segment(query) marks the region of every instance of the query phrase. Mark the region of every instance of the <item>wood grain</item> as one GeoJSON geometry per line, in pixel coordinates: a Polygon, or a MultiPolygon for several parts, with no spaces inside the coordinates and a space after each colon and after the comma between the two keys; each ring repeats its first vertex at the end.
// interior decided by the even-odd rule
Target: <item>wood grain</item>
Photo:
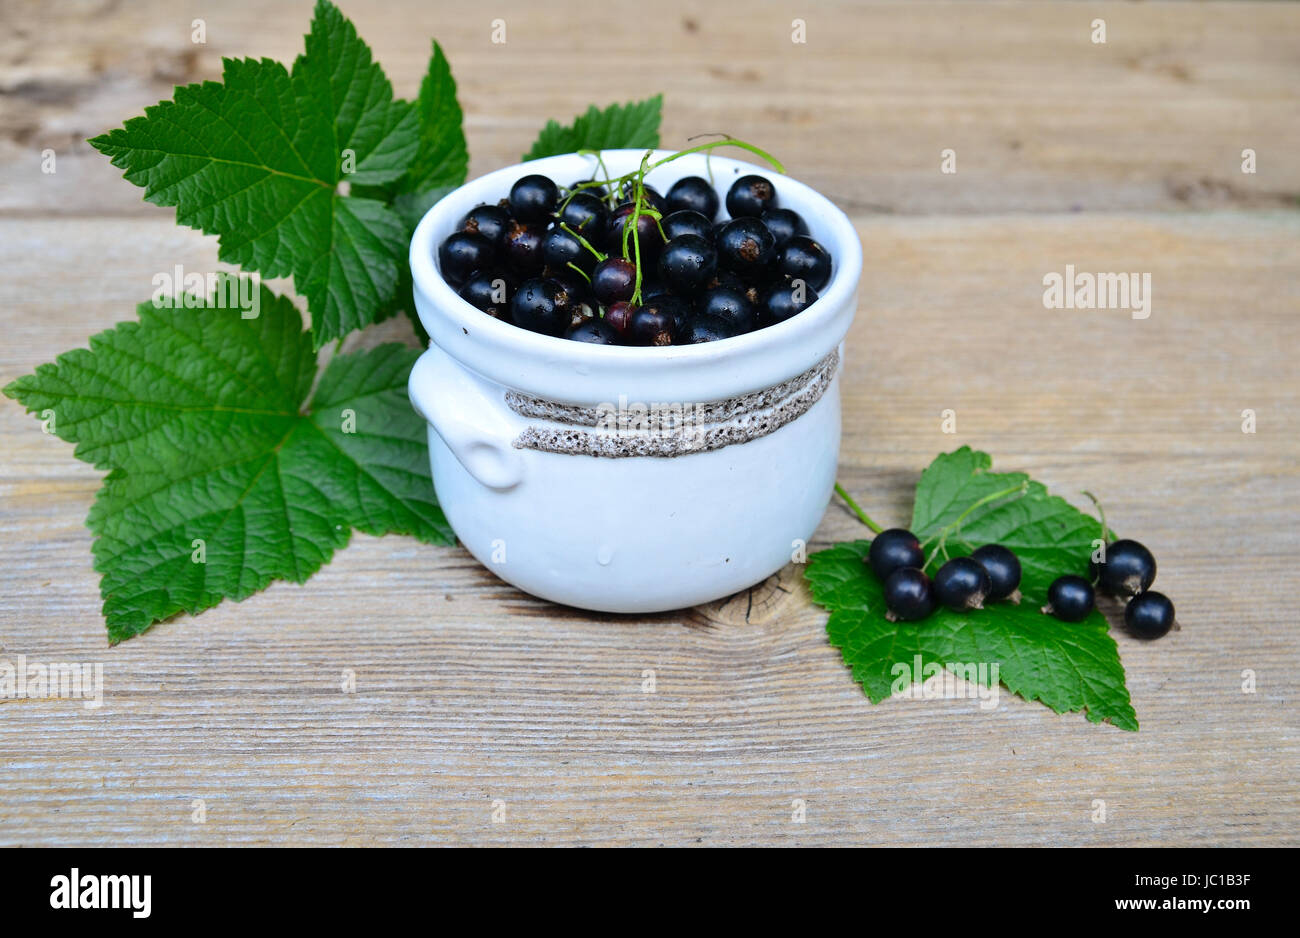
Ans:
{"type": "MultiPolygon", "coordinates": [[[[669,7],[651,23],[613,3],[581,57],[609,100],[666,90],[665,141],[719,126],[762,143],[851,212],[866,248],[861,309],[847,345],[841,481],[886,522],[906,519],[917,472],[938,452],[969,442],[1075,500],[1084,488],[1103,496],[1112,524],[1152,546],[1184,629],[1153,645],[1118,637],[1142,731],[1128,734],[1005,695],[991,712],[972,700],[867,702],[840,662],[794,566],[748,593],[694,610],[644,617],[594,616],[531,599],[499,582],[462,550],[360,536],[304,587],[283,584],[106,649],[85,519],[99,476],[11,403],[0,405],[0,659],[103,662],[107,693],[98,711],[67,700],[0,700],[0,844],[1288,844],[1300,843],[1293,559],[1300,550],[1300,386],[1294,361],[1300,332],[1300,164],[1300,9],[1276,4],[895,5],[754,4],[669,7]],[[1151,272],[1153,315],[1043,309],[1041,277],[1070,263],[1080,270],[1151,272]],[[788,43],[792,16],[808,19],[808,47],[788,43]],[[937,172],[942,147],[958,149],[958,174],[937,172]],[[1107,18],[1107,45],[1088,42],[1088,22],[1107,18]],[[1258,175],[1239,173],[1243,146],[1259,153],[1258,175]],[[957,434],[941,433],[943,409],[957,411],[957,434]],[[1257,411],[1258,433],[1240,432],[1245,408],[1257,411]],[[793,800],[806,800],[806,822],[791,823],[793,800]],[[1256,672],[1257,693],[1242,693],[1243,670],[1256,672]],[[207,823],[192,823],[193,800],[206,802],[207,823]],[[1094,824],[1094,799],[1107,802],[1107,821],[1094,824]]],[[[131,314],[157,270],[213,268],[215,240],[180,228],[77,141],[137,113],[177,82],[217,76],[221,54],[294,56],[310,4],[22,4],[5,1],[0,56],[0,382],[7,382],[131,314]],[[191,17],[208,16],[209,44],[188,43],[191,17]],[[39,152],[56,148],[58,173],[41,175],[39,152]]],[[[516,159],[544,116],[572,114],[594,95],[573,79],[569,5],[503,4],[474,21],[452,4],[345,5],[402,93],[414,92],[430,34],[442,41],[457,72],[476,174],[516,159]],[[487,22],[504,16],[510,41],[492,47],[487,22]]],[[[862,534],[855,519],[833,504],[812,547],[862,534]]],[[[399,322],[360,340],[410,336],[399,322]]]]}

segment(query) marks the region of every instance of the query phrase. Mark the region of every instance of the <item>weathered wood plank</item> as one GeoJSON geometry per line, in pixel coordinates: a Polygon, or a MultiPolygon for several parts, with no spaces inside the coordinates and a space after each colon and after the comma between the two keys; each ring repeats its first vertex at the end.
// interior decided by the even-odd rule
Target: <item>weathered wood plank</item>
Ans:
{"type": "MultiPolygon", "coordinates": [[[[1296,97],[1300,9],[1288,4],[817,3],[798,10],[777,2],[667,3],[646,18],[643,4],[614,0],[583,20],[581,53],[575,53],[571,28],[579,8],[505,0],[470,16],[462,5],[407,1],[401,3],[343,4],[402,95],[414,95],[426,64],[431,35],[442,41],[455,71],[466,113],[473,175],[516,161],[547,117],[566,119],[592,103],[666,93],[663,142],[677,147],[691,134],[719,130],[761,143],[801,176],[851,211],[950,213],[1295,207],[1300,188],[1300,100],[1296,97]],[[1258,173],[1241,173],[1242,149],[1257,151],[1258,173]],[[806,20],[806,44],[791,43],[791,18],[806,20]],[[956,174],[939,172],[944,148],[957,151],[956,174]],[[1107,42],[1092,42],[1092,19],[1106,20],[1107,42]],[[506,43],[491,42],[493,19],[506,21],[506,43]],[[574,69],[598,81],[574,81],[574,69]]],[[[15,169],[0,176],[0,212],[11,214],[149,214],[137,191],[117,183],[118,173],[83,142],[170,95],[173,84],[220,77],[221,56],[269,56],[289,63],[300,52],[312,5],[309,0],[287,3],[138,0],[128,4],[13,3],[12,29],[0,41],[0,161],[15,169]],[[47,146],[59,154],[58,174],[40,174],[40,154],[47,146]],[[195,17],[205,18],[207,43],[190,42],[195,17]]]]}
{"type": "MultiPolygon", "coordinates": [[[[994,452],[998,466],[1027,469],[1068,497],[1085,488],[1102,494],[1115,527],[1141,536],[1161,558],[1160,584],[1178,602],[1184,631],[1151,646],[1119,638],[1143,732],[1129,735],[1007,696],[989,713],[972,700],[867,702],[842,667],[794,567],[748,596],[690,611],[644,617],[593,617],[533,600],[502,584],[463,551],[360,536],[304,587],[280,584],[253,598],[160,626],[143,638],[106,650],[84,519],[97,477],[10,402],[0,407],[1,657],[104,662],[107,690],[103,708],[89,712],[73,701],[0,702],[0,843],[862,843],[1295,844],[1299,827],[1293,618],[1281,599],[1297,549],[1300,386],[1296,383],[1298,218],[1289,213],[894,218],[857,214],[869,266],[846,362],[842,481],[884,520],[904,519],[917,470],[937,452],[967,442],[994,452]],[[1083,269],[1152,271],[1153,315],[1137,322],[1120,312],[1045,311],[1040,278],[1068,261],[1083,269]],[[1218,575],[1223,547],[1241,552],[1229,579],[1218,575]],[[1259,433],[1240,433],[1240,409],[1257,409],[1259,433]],[[940,433],[940,411],[957,410],[957,434],[940,433]],[[1245,668],[1258,672],[1258,694],[1240,692],[1245,668]],[[790,823],[794,798],[807,800],[807,823],[790,823]],[[207,824],[190,822],[193,798],[207,802],[207,824]],[[1107,801],[1109,821],[1092,823],[1093,799],[1107,801]],[[642,670],[655,670],[657,694],[642,693],[642,670]],[[492,824],[492,800],[506,802],[506,823],[492,824]],[[356,672],[356,693],[340,691],[344,670],[356,672]]],[[[212,267],[216,246],[159,211],[136,219],[0,219],[0,304],[8,340],[0,349],[3,383],[128,315],[158,269],[212,267]]],[[[862,533],[855,519],[832,505],[813,547],[862,533]]]]}
{"type": "MultiPolygon", "coordinates": [[[[1293,519],[1300,492],[1298,342],[1300,9],[1282,4],[814,4],[806,10],[809,44],[791,45],[788,5],[670,4],[648,22],[639,4],[614,2],[587,28],[582,73],[599,76],[602,100],[666,91],[665,143],[719,128],[762,143],[854,215],[866,248],[862,312],[847,345],[842,481],[883,520],[905,519],[917,471],[937,452],[965,442],[993,451],[1000,467],[1027,469],[1062,493],[1099,492],[1115,525],[1152,545],[1185,630],[1153,646],[1119,638],[1143,732],[1129,735],[1006,696],[992,713],[969,700],[867,704],[838,659],[793,566],[750,594],[694,610],[648,617],[593,617],[533,600],[502,584],[461,551],[360,536],[305,587],[281,585],[106,650],[84,520],[98,477],[9,402],[0,405],[0,657],[104,662],[108,694],[97,712],[70,701],[0,701],[0,844],[159,843],[1051,843],[1296,844],[1299,823],[1294,620],[1281,600],[1300,541],[1293,519]],[[1153,316],[1043,309],[1041,277],[1070,263],[1079,269],[1151,272],[1153,316]],[[1259,174],[1240,173],[1242,148],[1258,151],[1259,174]],[[938,172],[943,147],[957,150],[957,174],[938,172]],[[1242,409],[1258,411],[1259,433],[1240,433],[1242,409]],[[1107,44],[1089,41],[1092,18],[1107,19],[1107,44]],[[789,822],[794,798],[807,799],[807,823],[789,822]],[[957,434],[940,433],[943,409],[957,411],[957,434]],[[1258,694],[1241,693],[1242,670],[1258,673],[1258,694]],[[194,798],[207,801],[207,824],[190,822],[194,798]],[[1219,574],[1224,547],[1239,554],[1228,578],[1219,574]],[[1109,821],[1093,824],[1093,799],[1107,801],[1109,821]],[[492,824],[492,799],[506,801],[506,823],[492,824]],[[645,668],[656,671],[657,694],[641,693],[645,668]],[[339,690],[345,669],[356,673],[356,693],[339,690]]],[[[296,56],[311,3],[6,3],[0,42],[0,376],[4,383],[132,313],[158,270],[213,268],[215,242],[174,225],[81,141],[132,116],[182,82],[218,77],[221,55],[296,56]],[[193,17],[207,19],[208,43],[189,43],[193,17]],[[44,148],[58,152],[58,172],[39,172],[44,148]]],[[[344,5],[403,95],[415,92],[432,35],[444,43],[460,83],[475,174],[516,160],[546,116],[568,117],[591,102],[590,82],[573,82],[572,14],[562,6],[503,2],[474,19],[452,4],[344,5]],[[489,42],[494,17],[507,20],[507,44],[489,42]]],[[[813,547],[861,534],[850,514],[833,505],[813,547]]]]}

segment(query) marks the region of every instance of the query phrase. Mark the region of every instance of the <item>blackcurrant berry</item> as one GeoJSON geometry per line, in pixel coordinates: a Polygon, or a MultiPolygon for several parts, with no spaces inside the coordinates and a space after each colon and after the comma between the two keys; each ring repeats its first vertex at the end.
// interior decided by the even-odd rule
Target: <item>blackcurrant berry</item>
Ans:
{"type": "Polygon", "coordinates": [[[680,325],[674,310],[665,301],[673,298],[661,295],[649,299],[643,306],[633,312],[630,321],[627,337],[633,344],[645,346],[665,346],[673,344],[680,325]]]}
{"type": "Polygon", "coordinates": [[[734,272],[720,267],[714,278],[705,287],[710,290],[722,287],[736,290],[744,292],[747,286],[742,278],[734,272]]]}
{"type": "Polygon", "coordinates": [[[758,306],[758,316],[760,325],[769,325],[787,320],[804,310],[819,298],[816,290],[800,281],[782,282],[770,286],[761,293],[758,306]]]}
{"type": "Polygon", "coordinates": [[[713,239],[713,224],[703,215],[693,210],[677,210],[666,216],[662,221],[662,225],[665,235],[671,240],[684,234],[693,234],[705,239],[712,243],[713,239]]]}
{"type": "Polygon", "coordinates": [[[669,292],[659,276],[657,270],[657,266],[643,273],[642,280],[641,293],[643,297],[652,297],[669,292]]]}
{"type": "Polygon", "coordinates": [[[572,325],[582,318],[589,318],[594,315],[594,310],[591,306],[594,299],[591,293],[589,284],[581,276],[570,270],[564,270],[548,276],[562,287],[564,294],[560,299],[561,305],[569,309],[574,317],[572,325]]]}
{"type": "Polygon", "coordinates": [[[482,204],[469,211],[462,221],[460,230],[482,234],[498,249],[501,245],[504,234],[510,222],[509,214],[502,206],[482,204]]]}
{"type": "Polygon", "coordinates": [[[625,301],[616,301],[605,308],[604,321],[611,326],[620,338],[626,338],[630,331],[632,317],[640,307],[625,301]]]}
{"type": "Polygon", "coordinates": [[[659,259],[658,268],[660,276],[669,289],[683,293],[694,293],[712,279],[717,270],[717,256],[713,245],[706,239],[694,234],[684,234],[668,242],[664,247],[659,259]]]}
{"type": "Polygon", "coordinates": [[[599,319],[597,312],[597,308],[584,300],[579,300],[575,305],[571,307],[570,316],[569,328],[572,329],[584,323],[599,319]]]}
{"type": "Polygon", "coordinates": [[[579,233],[594,246],[599,247],[603,244],[606,232],[608,213],[606,206],[599,198],[584,191],[573,195],[560,211],[560,220],[571,229],[579,233]]]}
{"type": "Polygon", "coordinates": [[[729,322],[737,335],[751,331],[756,327],[756,312],[754,306],[741,289],[720,286],[705,292],[697,303],[697,310],[699,314],[720,318],[729,322]]]}
{"type": "Polygon", "coordinates": [[[1157,568],[1156,562],[1150,551],[1140,543],[1130,539],[1120,539],[1106,546],[1102,563],[1092,565],[1093,572],[1099,581],[1101,589],[1106,593],[1119,597],[1133,596],[1146,591],[1152,584],[1156,576],[1157,568]]]}
{"type": "Polygon", "coordinates": [[[734,328],[728,321],[718,317],[705,314],[697,314],[687,320],[686,324],[681,337],[681,344],[698,344],[733,337],[736,333],[734,328]]]}
{"type": "Polygon", "coordinates": [[[762,214],[761,219],[773,234],[778,249],[795,237],[808,234],[808,228],[802,217],[794,210],[782,208],[773,208],[767,210],[762,214]]]}
{"type": "Polygon", "coordinates": [[[565,332],[564,337],[568,339],[592,344],[609,345],[617,345],[619,337],[614,329],[604,321],[600,319],[586,319],[581,323],[570,328],[565,332]]]}
{"type": "Polygon", "coordinates": [[[543,248],[545,230],[543,226],[513,221],[507,229],[503,237],[503,255],[510,268],[526,278],[540,273],[545,263],[543,248]]]}
{"type": "Polygon", "coordinates": [[[597,259],[594,254],[581,244],[577,237],[559,226],[548,231],[543,241],[543,257],[546,265],[555,270],[567,269],[570,263],[585,271],[590,271],[594,266],[597,259]]]}
{"type": "Polygon", "coordinates": [[[536,174],[531,174],[518,179],[511,189],[508,202],[513,217],[521,221],[530,222],[538,222],[546,220],[554,213],[559,197],[558,186],[547,176],[536,174]]]}
{"type": "Polygon", "coordinates": [[[824,288],[831,276],[831,258],[822,246],[810,238],[803,236],[795,236],[779,250],[776,265],[779,272],[793,279],[802,279],[817,291],[824,288]]]}
{"type": "Polygon", "coordinates": [[[726,223],[717,235],[717,250],[720,265],[743,276],[756,274],[772,260],[775,252],[775,239],[759,218],[741,217],[726,223]]]}
{"type": "MultiPolygon", "coordinates": [[[[642,263],[652,263],[657,257],[664,243],[656,219],[646,214],[642,214],[638,218],[637,227],[642,263]]],[[[629,224],[636,207],[631,203],[624,203],[616,209],[607,222],[606,246],[611,253],[623,255],[623,230],[629,224]]],[[[631,257],[635,256],[635,248],[629,236],[626,256],[631,257]]]]}
{"type": "Polygon", "coordinates": [[[716,216],[719,206],[719,197],[708,181],[698,176],[690,176],[680,179],[671,186],[667,195],[668,209],[673,212],[687,210],[698,213],[710,221],[716,216]]]}
{"type": "Polygon", "coordinates": [[[759,218],[768,209],[777,205],[775,189],[770,181],[763,177],[755,175],[746,175],[737,179],[730,188],[726,197],[726,204],[729,214],[734,218],[749,216],[759,218]]]}
{"type": "Polygon", "coordinates": [[[1129,600],[1125,608],[1125,623],[1131,633],[1136,637],[1147,640],[1153,640],[1164,636],[1175,624],[1175,611],[1173,603],[1163,594],[1155,591],[1145,591],[1129,600]]]}
{"type": "Polygon", "coordinates": [[[918,538],[908,530],[894,528],[883,531],[872,540],[866,560],[876,577],[883,583],[896,570],[906,567],[923,568],[925,560],[918,538]]]}
{"type": "MultiPolygon", "coordinates": [[[[663,215],[669,211],[666,199],[656,188],[650,185],[644,185],[643,190],[646,204],[663,215]]],[[[620,197],[626,202],[634,201],[635,185],[630,179],[620,187],[620,197]]]]}
{"type": "Polygon", "coordinates": [[[569,188],[571,190],[578,190],[579,186],[587,186],[579,191],[583,192],[581,193],[594,195],[600,199],[605,199],[608,195],[607,189],[602,185],[589,185],[595,181],[592,179],[575,181],[569,188]]]}
{"type": "Polygon", "coordinates": [[[931,581],[920,568],[912,567],[902,567],[893,571],[884,583],[883,592],[888,612],[886,617],[893,621],[918,621],[930,615],[936,609],[936,599],[931,581]]]}
{"type": "Polygon", "coordinates": [[[474,273],[490,265],[494,259],[495,252],[490,241],[481,234],[469,232],[459,231],[448,236],[439,247],[438,256],[440,270],[445,280],[454,286],[460,286],[474,273]]]}
{"type": "Polygon", "coordinates": [[[636,267],[632,262],[620,257],[610,257],[594,265],[591,288],[596,299],[602,304],[610,304],[631,299],[636,287],[636,267]]]}
{"type": "Polygon", "coordinates": [[[460,296],[476,308],[497,318],[509,320],[510,303],[514,290],[508,279],[499,272],[480,272],[471,277],[458,291],[460,296]]]}
{"type": "Polygon", "coordinates": [[[668,292],[649,290],[643,286],[643,293],[647,298],[643,301],[642,306],[652,306],[667,312],[673,317],[675,325],[674,334],[676,336],[684,332],[685,326],[693,313],[690,301],[668,292]]]}
{"type": "MultiPolygon", "coordinates": [[[[1002,545],[992,544],[982,546],[972,553],[971,558],[981,564],[989,575],[991,586],[987,599],[992,600],[1006,599],[1016,594],[1022,575],[1020,562],[1013,552],[1002,545]]],[[[1018,595],[1014,600],[1018,602],[1018,595]]]]}
{"type": "Polygon", "coordinates": [[[961,557],[949,560],[937,571],[933,583],[935,594],[939,601],[954,611],[965,611],[973,609],[982,609],[985,601],[992,589],[991,577],[981,564],[969,557],[961,557]]]}
{"type": "Polygon", "coordinates": [[[531,331],[554,336],[561,336],[569,326],[571,318],[570,303],[571,297],[562,284],[550,278],[535,278],[522,283],[511,302],[511,312],[515,324],[531,331]]]}
{"type": "Polygon", "coordinates": [[[1048,602],[1041,611],[1067,622],[1079,622],[1086,618],[1095,606],[1095,596],[1091,584],[1082,577],[1071,575],[1064,575],[1053,581],[1048,590],[1048,602]]]}

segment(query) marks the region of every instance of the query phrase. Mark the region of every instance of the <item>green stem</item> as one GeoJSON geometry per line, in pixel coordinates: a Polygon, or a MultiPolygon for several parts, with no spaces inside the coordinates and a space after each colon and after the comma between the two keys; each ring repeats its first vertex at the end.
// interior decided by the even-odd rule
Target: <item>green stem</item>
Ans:
{"type": "MultiPolygon", "coordinates": [[[[635,181],[633,209],[631,220],[630,236],[635,257],[634,260],[636,275],[632,301],[635,305],[641,302],[641,288],[643,279],[639,238],[639,220],[646,205],[644,186],[644,178],[647,172],[647,164],[651,150],[643,156],[638,172],[634,175],[635,181]]],[[[627,245],[629,230],[625,222],[624,233],[624,256],[627,256],[627,245]]]]}
{"type": "MultiPolygon", "coordinates": [[[[575,196],[582,192],[588,192],[603,185],[600,181],[594,180],[578,184],[571,188],[564,197],[558,204],[556,214],[561,215],[575,196]]],[[[597,197],[602,203],[606,203],[609,199],[597,197]]]]}
{"type": "MultiPolygon", "coordinates": [[[[711,163],[712,151],[709,151],[706,155],[706,168],[708,181],[711,186],[715,185],[715,181],[711,163]]],[[[688,142],[696,140],[705,137],[718,137],[729,138],[728,134],[717,132],[697,134],[687,138],[688,142]]]]}
{"type": "Polygon", "coordinates": [[[846,503],[864,525],[875,534],[880,534],[883,530],[877,523],[872,520],[840,484],[836,482],[834,488],[836,492],[846,503]]]}
{"type": "Polygon", "coordinates": [[[594,179],[589,183],[576,187],[576,189],[582,189],[593,188],[598,185],[606,185],[606,199],[612,201],[614,193],[611,192],[608,187],[610,182],[609,171],[603,160],[603,154],[601,150],[585,149],[581,149],[576,152],[580,155],[594,156],[597,161],[597,165],[604,177],[603,181],[594,179]]]}
{"type": "Polygon", "coordinates": [[[600,169],[604,179],[604,184],[606,191],[606,197],[612,205],[616,200],[615,198],[616,192],[610,187],[610,174],[608,168],[603,160],[603,155],[599,150],[596,154],[597,164],[600,169]]]}
{"type": "Polygon", "coordinates": [[[577,231],[571,228],[567,223],[561,222],[560,227],[565,231],[571,234],[599,260],[605,260],[608,256],[593,246],[577,231]]]}
{"type": "MultiPolygon", "coordinates": [[[[751,152],[770,164],[776,171],[784,173],[785,169],[779,160],[760,148],[724,134],[724,139],[697,145],[671,154],[651,164],[649,160],[652,151],[646,151],[639,169],[616,177],[611,177],[604,163],[601,151],[585,149],[578,150],[577,154],[595,156],[599,166],[607,178],[576,186],[573,191],[579,191],[599,185],[605,185],[611,204],[616,203],[619,190],[624,183],[632,181],[643,182],[645,176],[659,167],[690,154],[704,152],[711,156],[711,151],[719,147],[732,146],[751,152]]],[[[711,163],[708,170],[712,176],[711,163]]]]}
{"type": "Polygon", "coordinates": [[[654,220],[657,229],[662,239],[665,243],[669,240],[663,227],[662,222],[662,215],[656,211],[650,211],[646,213],[654,220]]]}
{"type": "Polygon", "coordinates": [[[734,146],[748,151],[758,156],[770,164],[777,172],[784,173],[784,167],[777,159],[761,149],[751,144],[730,137],[724,140],[710,142],[676,152],[651,165],[647,171],[651,171],[659,167],[689,154],[708,151],[723,146],[734,146]]]}
{"type": "Polygon", "coordinates": [[[935,548],[925,560],[925,569],[929,568],[935,558],[942,552],[947,558],[946,542],[949,536],[954,530],[959,529],[963,521],[975,510],[994,501],[1016,493],[1024,493],[1028,487],[1028,478],[1017,485],[989,494],[979,499],[962,512],[956,519],[922,542],[922,546],[928,545],[937,538],[937,543],[935,548]]]}
{"type": "Polygon", "coordinates": [[[1105,517],[1104,509],[1102,505],[1095,495],[1085,490],[1081,493],[1092,501],[1098,512],[1101,528],[1103,544],[1109,543],[1110,539],[1105,517]]]}
{"type": "Polygon", "coordinates": [[[925,540],[922,544],[928,544],[937,537],[942,537],[961,524],[973,511],[993,501],[1019,492],[1023,493],[1028,488],[1028,479],[1016,485],[987,495],[974,502],[953,521],[925,540]]]}
{"type": "MultiPolygon", "coordinates": [[[[601,151],[585,149],[577,151],[580,155],[594,155],[605,177],[604,182],[611,205],[617,205],[617,195],[626,184],[631,184],[633,209],[629,218],[624,221],[621,242],[622,256],[633,261],[636,271],[632,303],[640,303],[643,279],[639,232],[639,221],[642,216],[652,217],[660,236],[667,240],[662,223],[662,215],[648,204],[645,195],[645,176],[658,167],[692,153],[706,153],[706,165],[712,179],[711,151],[721,146],[734,146],[758,155],[780,172],[785,173],[782,164],[769,154],[755,146],[724,135],[724,139],[697,145],[669,155],[651,164],[652,149],[645,151],[637,170],[612,179],[604,163],[601,151]]],[[[600,184],[595,180],[574,187],[565,200],[565,205],[575,192],[600,184]]],[[[568,231],[581,239],[580,235],[565,226],[568,231]]]]}

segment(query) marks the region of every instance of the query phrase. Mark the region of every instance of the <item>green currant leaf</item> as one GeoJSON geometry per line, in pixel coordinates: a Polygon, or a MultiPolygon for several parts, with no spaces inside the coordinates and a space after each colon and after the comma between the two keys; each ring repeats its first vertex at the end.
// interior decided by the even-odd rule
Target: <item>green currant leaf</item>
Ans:
{"type": "Polygon", "coordinates": [[[342,194],[339,183],[372,188],[401,179],[421,148],[418,114],[408,102],[393,99],[391,85],[350,22],[328,0],[319,0],[304,51],[289,70],[269,59],[224,59],[223,81],[178,86],[172,100],[160,102],[116,130],[89,141],[144,190],[146,201],[177,207],[177,222],[219,236],[221,259],[268,277],[292,276],[297,290],[306,297],[316,346],[373,322],[394,296],[407,246],[407,231],[399,215],[381,200],[342,194]]]}
{"type": "Polygon", "coordinates": [[[195,613],[227,598],[240,600],[277,579],[303,582],[358,530],[371,534],[404,533],[435,544],[454,540],[434,494],[429,472],[425,423],[410,408],[404,386],[419,350],[392,344],[332,358],[309,398],[316,367],[313,349],[294,304],[260,286],[258,315],[251,319],[217,299],[231,280],[223,278],[212,301],[140,305],[138,322],[122,323],[5,388],[5,393],[36,413],[54,412],[54,433],[76,445],[76,456],[110,472],[89,515],[110,641],[120,642],[181,611],[195,613]]]}
{"type": "Polygon", "coordinates": [[[456,85],[442,47],[435,41],[427,72],[422,82],[416,105],[419,121],[419,149],[394,200],[394,206],[411,230],[434,203],[466,181],[468,169],[468,151],[463,129],[463,114],[456,96],[456,85]]]}
{"type": "MultiPolygon", "coordinates": [[[[1021,592],[1042,604],[1051,581],[1064,574],[1087,576],[1095,541],[1101,537],[1101,523],[1068,503],[1022,473],[992,473],[990,455],[964,447],[937,457],[922,474],[916,490],[911,530],[924,542],[934,536],[980,499],[1021,484],[1027,485],[1023,494],[1011,495],[975,509],[946,537],[947,556],[966,556],[983,544],[999,543],[1015,552],[1023,569],[1021,592]]],[[[926,571],[932,573],[946,558],[937,555],[926,571]]]]}
{"type": "MultiPolygon", "coordinates": [[[[958,671],[960,666],[997,664],[1000,683],[1027,700],[1038,700],[1059,713],[1083,710],[1091,722],[1107,721],[1126,730],[1138,730],[1117,648],[1103,616],[1094,610],[1082,623],[1066,624],[1040,612],[1050,580],[1067,573],[1086,573],[1093,539],[1100,536],[1100,524],[1030,480],[1025,495],[996,500],[972,512],[946,541],[951,556],[965,555],[984,543],[1001,543],[1018,553],[1024,571],[1022,603],[996,602],[981,610],[957,613],[942,608],[920,623],[889,622],[881,585],[864,563],[870,541],[845,542],[811,555],[805,575],[815,601],[830,611],[827,633],[871,701],[880,703],[895,691],[899,664],[914,670],[915,662],[958,671]]],[[[938,457],[922,475],[916,493],[913,530],[923,541],[953,521],[979,499],[1025,480],[1023,473],[990,473],[990,456],[965,448],[938,457]]]]}
{"type": "MultiPolygon", "coordinates": [[[[398,181],[381,186],[353,188],[353,194],[390,202],[407,229],[407,241],[422,217],[441,198],[465,182],[468,169],[468,153],[462,126],[463,113],[456,98],[456,86],[445,56],[436,40],[416,105],[419,121],[420,148],[407,173],[398,181]]],[[[416,312],[409,266],[400,266],[399,281],[392,300],[375,317],[378,322],[402,311],[407,316],[421,344],[427,346],[428,336],[416,312]]]]}
{"type": "Polygon", "coordinates": [[[562,126],[554,120],[548,121],[529,151],[522,157],[525,161],[574,152],[581,149],[595,150],[633,148],[652,149],[658,147],[662,102],[662,94],[637,102],[629,102],[623,105],[613,104],[602,110],[592,106],[569,126],[562,126]]]}

